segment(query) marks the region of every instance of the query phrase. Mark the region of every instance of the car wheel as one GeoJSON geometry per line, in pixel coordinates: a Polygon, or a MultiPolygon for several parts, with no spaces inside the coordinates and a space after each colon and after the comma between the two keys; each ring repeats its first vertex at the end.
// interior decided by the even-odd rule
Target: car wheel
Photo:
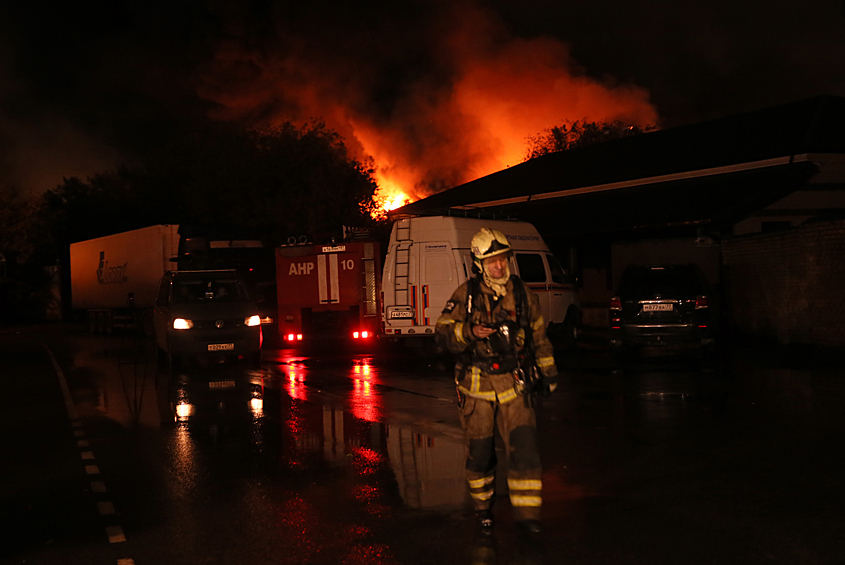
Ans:
{"type": "Polygon", "coordinates": [[[571,351],[575,349],[577,344],[577,328],[574,315],[569,313],[564,320],[562,329],[560,330],[561,344],[564,351],[571,351]]]}

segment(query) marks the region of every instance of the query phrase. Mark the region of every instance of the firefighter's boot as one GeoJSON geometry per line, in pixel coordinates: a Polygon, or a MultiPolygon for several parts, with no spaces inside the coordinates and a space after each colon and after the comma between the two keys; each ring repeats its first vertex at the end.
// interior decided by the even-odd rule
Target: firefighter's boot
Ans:
{"type": "Polygon", "coordinates": [[[483,535],[492,535],[494,523],[492,513],[489,509],[487,510],[480,510],[476,511],[476,517],[480,530],[483,535]]]}

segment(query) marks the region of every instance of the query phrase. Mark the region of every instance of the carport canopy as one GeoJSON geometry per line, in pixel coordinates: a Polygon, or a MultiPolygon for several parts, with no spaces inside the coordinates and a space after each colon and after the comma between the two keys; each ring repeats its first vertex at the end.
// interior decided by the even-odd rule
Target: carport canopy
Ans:
{"type": "Polygon", "coordinates": [[[571,150],[548,154],[431,196],[390,212],[391,217],[440,214],[522,218],[533,222],[544,233],[560,235],[615,233],[689,226],[721,228],[735,222],[800,188],[818,171],[816,160],[829,154],[845,154],[845,98],[824,96],[817,98],[699,124],[648,133],[571,150]]]}

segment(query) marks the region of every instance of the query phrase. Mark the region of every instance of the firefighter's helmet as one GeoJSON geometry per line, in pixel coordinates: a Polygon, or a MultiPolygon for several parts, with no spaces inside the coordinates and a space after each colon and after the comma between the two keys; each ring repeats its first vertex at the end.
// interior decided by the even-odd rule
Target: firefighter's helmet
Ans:
{"type": "Polygon", "coordinates": [[[479,271],[481,271],[482,261],[487,258],[511,252],[511,247],[505,235],[495,229],[483,228],[476,233],[471,242],[471,250],[474,262],[479,271]]]}

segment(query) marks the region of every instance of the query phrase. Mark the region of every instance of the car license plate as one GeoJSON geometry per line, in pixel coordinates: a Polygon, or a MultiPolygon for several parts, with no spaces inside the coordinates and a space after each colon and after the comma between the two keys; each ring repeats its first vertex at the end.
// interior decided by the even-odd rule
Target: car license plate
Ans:
{"type": "Polygon", "coordinates": [[[235,388],[235,381],[231,380],[225,381],[209,381],[209,388],[219,389],[224,388],[235,388]]]}
{"type": "Polygon", "coordinates": [[[646,312],[673,311],[673,304],[643,304],[643,311],[646,312]]]}
{"type": "Polygon", "coordinates": [[[224,343],[220,344],[208,344],[208,351],[219,351],[234,350],[234,343],[224,343]]]}
{"type": "Polygon", "coordinates": [[[391,319],[401,318],[399,319],[406,318],[413,318],[414,316],[413,312],[411,311],[393,311],[390,315],[391,319]]]}

